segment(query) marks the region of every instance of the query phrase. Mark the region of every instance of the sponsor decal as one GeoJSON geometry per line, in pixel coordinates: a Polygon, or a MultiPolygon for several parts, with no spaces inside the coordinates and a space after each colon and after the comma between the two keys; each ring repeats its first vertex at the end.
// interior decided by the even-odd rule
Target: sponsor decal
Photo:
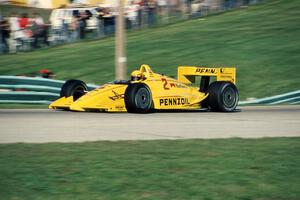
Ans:
{"type": "Polygon", "coordinates": [[[108,97],[114,101],[116,100],[123,99],[124,98],[124,94],[119,94],[113,90],[112,91],[114,94],[114,96],[108,97]]]}
{"type": "Polygon", "coordinates": [[[188,99],[189,98],[161,98],[163,99],[159,99],[160,105],[168,106],[177,105],[185,105],[189,104],[188,99]]]}
{"type": "Polygon", "coordinates": [[[210,73],[214,74],[217,73],[216,69],[210,68],[197,68],[195,72],[196,73],[210,73]]]}
{"type": "Polygon", "coordinates": [[[220,77],[224,79],[232,79],[232,76],[228,75],[229,76],[225,75],[221,75],[220,77]]]}
{"type": "Polygon", "coordinates": [[[115,108],[118,110],[123,110],[124,108],[124,106],[116,106],[115,108]]]}
{"type": "Polygon", "coordinates": [[[176,83],[176,87],[179,88],[186,88],[188,87],[184,85],[179,83],[176,83]]]}
{"type": "Polygon", "coordinates": [[[165,78],[161,78],[161,80],[163,83],[163,88],[164,90],[168,90],[174,87],[175,88],[187,88],[183,85],[178,83],[172,82],[167,82],[169,81],[165,78]]]}

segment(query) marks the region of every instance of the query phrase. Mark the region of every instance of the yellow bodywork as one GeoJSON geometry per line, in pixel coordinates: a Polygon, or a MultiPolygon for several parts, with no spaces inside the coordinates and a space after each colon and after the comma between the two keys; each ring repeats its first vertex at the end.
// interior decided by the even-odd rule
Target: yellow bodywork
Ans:
{"type": "Polygon", "coordinates": [[[153,108],[159,110],[196,109],[201,109],[201,103],[208,95],[208,93],[201,91],[199,87],[188,86],[187,84],[195,83],[195,76],[210,77],[216,77],[216,81],[228,81],[235,84],[236,78],[236,72],[235,68],[214,68],[190,66],[182,66],[178,67],[178,80],[159,74],[153,72],[148,65],[141,65],[140,70],[145,77],[141,80],[137,81],[119,82],[117,81],[103,85],[98,88],[88,92],[75,101],[73,101],[73,97],[62,97],[50,104],[49,109],[62,109],[78,111],[95,111],[118,112],[127,112],[125,105],[124,98],[125,91],[128,85],[134,83],[144,83],[150,88],[153,102],[153,108]]]}

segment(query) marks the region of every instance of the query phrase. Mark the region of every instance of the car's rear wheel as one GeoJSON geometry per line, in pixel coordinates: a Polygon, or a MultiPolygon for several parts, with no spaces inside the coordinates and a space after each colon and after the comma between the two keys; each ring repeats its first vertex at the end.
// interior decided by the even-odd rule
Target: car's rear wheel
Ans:
{"type": "Polygon", "coordinates": [[[151,92],[149,88],[146,84],[140,83],[133,83],[135,84],[131,84],[126,88],[125,95],[125,105],[128,112],[135,113],[146,113],[151,111],[152,105],[152,96],[151,92]]]}
{"type": "Polygon", "coordinates": [[[67,80],[63,86],[62,86],[60,94],[61,97],[66,97],[73,96],[73,100],[75,101],[86,93],[87,89],[88,90],[86,85],[83,81],[79,80],[67,80]]]}
{"type": "Polygon", "coordinates": [[[234,111],[237,106],[239,98],[238,93],[238,91],[236,87],[233,83],[224,81],[216,81],[218,82],[214,82],[209,86],[208,91],[209,94],[208,99],[208,104],[210,109],[214,111],[226,112],[230,112],[234,111]]]}

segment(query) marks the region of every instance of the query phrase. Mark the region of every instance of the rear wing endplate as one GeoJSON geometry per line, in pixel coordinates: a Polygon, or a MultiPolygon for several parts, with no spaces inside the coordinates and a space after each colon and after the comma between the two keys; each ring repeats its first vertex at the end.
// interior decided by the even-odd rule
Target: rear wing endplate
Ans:
{"type": "Polygon", "coordinates": [[[231,82],[235,84],[236,82],[236,68],[232,67],[216,68],[203,67],[189,66],[179,66],[178,69],[178,81],[186,84],[195,83],[195,77],[198,76],[206,76],[210,77],[211,76],[216,77],[217,81],[227,81],[231,82]]]}

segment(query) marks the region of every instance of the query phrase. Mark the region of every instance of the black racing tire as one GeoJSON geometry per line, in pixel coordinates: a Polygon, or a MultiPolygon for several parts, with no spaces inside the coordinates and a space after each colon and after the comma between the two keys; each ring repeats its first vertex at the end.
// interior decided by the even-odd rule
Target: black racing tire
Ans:
{"type": "Polygon", "coordinates": [[[73,96],[74,101],[75,101],[79,98],[85,94],[88,89],[87,90],[87,86],[83,81],[79,80],[69,80],[65,82],[61,89],[60,93],[60,97],[66,97],[73,96]]]}
{"type": "Polygon", "coordinates": [[[132,113],[147,113],[151,112],[153,108],[153,104],[151,91],[147,85],[142,83],[132,83],[134,84],[129,84],[127,88],[126,89],[124,97],[125,102],[125,106],[127,110],[127,112],[132,113]]]}
{"type": "Polygon", "coordinates": [[[210,110],[220,112],[230,112],[234,111],[237,106],[239,98],[238,91],[236,87],[233,83],[224,81],[218,81],[211,83],[208,89],[208,91],[209,95],[207,100],[210,110]]]}

